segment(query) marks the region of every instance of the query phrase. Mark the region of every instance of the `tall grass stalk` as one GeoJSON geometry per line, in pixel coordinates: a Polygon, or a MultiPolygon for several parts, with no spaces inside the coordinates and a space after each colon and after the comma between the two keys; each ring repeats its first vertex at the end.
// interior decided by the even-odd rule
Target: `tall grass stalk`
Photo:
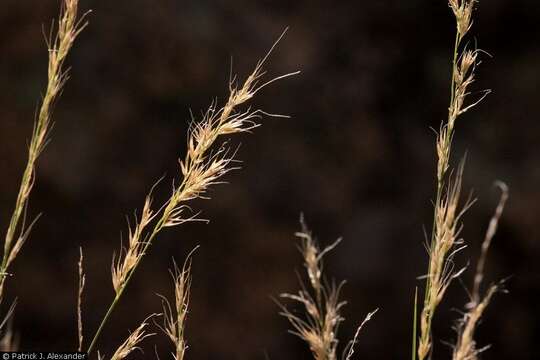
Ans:
{"type": "Polygon", "coordinates": [[[434,208],[433,227],[430,241],[427,245],[429,260],[425,289],[423,307],[420,317],[420,334],[418,346],[418,360],[423,360],[430,356],[432,349],[432,323],[436,310],[452,280],[459,275],[460,271],[454,269],[452,258],[462,247],[462,242],[459,237],[461,229],[460,218],[471,204],[470,200],[463,205],[460,204],[461,180],[463,169],[463,162],[459,167],[456,173],[452,174],[450,167],[451,152],[456,120],[463,114],[479,103],[490,92],[485,90],[479,98],[471,103],[465,103],[469,93],[469,87],[475,80],[475,72],[477,64],[478,51],[468,49],[463,44],[463,40],[471,28],[473,11],[476,0],[449,0],[449,5],[454,15],[456,22],[456,33],[453,53],[450,96],[450,101],[447,120],[441,124],[436,141],[437,156],[436,193],[434,208]]]}
{"type": "Polygon", "coordinates": [[[184,159],[179,161],[181,180],[180,184],[173,187],[170,197],[156,211],[152,207],[152,197],[151,192],[147,195],[141,216],[133,228],[129,228],[129,240],[127,249],[122,249],[119,256],[112,262],[112,279],[115,295],[107,311],[93,337],[87,352],[92,353],[103,329],[117,305],[139,264],[158,234],[169,227],[174,227],[188,222],[201,220],[198,213],[193,213],[187,203],[195,199],[207,199],[207,191],[210,186],[220,183],[223,176],[230,171],[236,169],[235,153],[226,143],[214,148],[218,138],[237,133],[249,132],[258,126],[257,120],[264,115],[278,116],[250,109],[239,111],[238,107],[249,101],[264,87],[278,80],[297,74],[298,72],[288,73],[261,84],[261,79],[264,74],[263,66],[274,48],[283,36],[285,31],[278,39],[264,58],[258,62],[254,70],[238,88],[235,78],[231,79],[229,86],[229,96],[223,107],[218,108],[216,102],[212,103],[200,122],[193,122],[188,133],[187,150],[184,159]]]}
{"type": "Polygon", "coordinates": [[[48,52],[48,81],[35,122],[29,146],[27,163],[23,174],[14,208],[5,237],[2,260],[0,266],[0,303],[3,298],[5,284],[10,266],[15,259],[29,235],[32,227],[40,216],[38,216],[27,225],[26,218],[26,212],[30,195],[35,181],[36,161],[49,141],[49,135],[52,125],[52,109],[69,77],[69,71],[64,69],[64,62],[77,37],[87,25],[85,18],[87,13],[78,18],[78,0],[63,0],[56,32],[52,28],[47,40],[48,52]]]}

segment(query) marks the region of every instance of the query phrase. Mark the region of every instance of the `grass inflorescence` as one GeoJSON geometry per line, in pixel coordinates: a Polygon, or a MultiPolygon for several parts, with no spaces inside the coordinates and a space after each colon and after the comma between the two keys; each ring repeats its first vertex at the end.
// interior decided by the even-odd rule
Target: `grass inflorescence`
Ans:
{"type": "MultiPolygon", "coordinates": [[[[97,351],[97,359],[121,360],[141,348],[143,340],[158,334],[165,337],[173,348],[170,355],[175,360],[186,360],[188,347],[186,326],[191,299],[191,252],[180,269],[175,262],[172,269],[173,299],[161,295],[162,305],[161,312],[147,316],[108,357],[96,350],[113,313],[122,301],[127,301],[125,291],[145,256],[163,232],[189,222],[206,221],[192,206],[195,200],[209,199],[209,189],[223,182],[226,174],[238,168],[236,149],[226,140],[232,135],[251,132],[259,126],[262,117],[274,115],[248,105],[265,86],[299,73],[292,72],[263,81],[268,58],[282,37],[284,32],[243,81],[231,76],[227,98],[221,105],[214,100],[199,119],[191,118],[185,153],[179,155],[177,172],[171,177],[173,185],[164,201],[156,205],[152,191],[162,183],[157,180],[144,199],[142,208],[128,224],[127,239],[112,256],[110,300],[96,329],[89,335],[84,324],[83,303],[87,279],[83,264],[83,252],[81,247],[77,267],[78,279],[76,297],[76,349],[93,355],[97,351]]],[[[472,27],[477,0],[449,0],[448,5],[455,20],[455,41],[451,55],[450,98],[447,115],[437,131],[435,147],[437,162],[434,176],[433,225],[425,244],[428,258],[423,290],[414,292],[412,360],[435,359],[433,330],[437,313],[453,280],[461,276],[468,269],[458,266],[456,257],[466,245],[462,235],[464,215],[474,202],[473,197],[463,198],[464,159],[454,166],[453,145],[459,118],[477,105],[489,94],[489,90],[482,91],[474,99],[471,94],[481,51],[470,47],[466,40],[472,27]]],[[[324,266],[324,257],[338,246],[341,239],[321,248],[301,216],[301,229],[296,234],[300,241],[299,248],[302,256],[305,275],[297,292],[280,294],[282,301],[291,301],[293,307],[278,302],[283,316],[288,320],[292,332],[306,344],[314,360],[353,360],[362,329],[378,310],[368,313],[356,328],[353,338],[342,345],[339,336],[339,329],[344,320],[342,310],[346,303],[340,294],[344,281],[328,280],[324,266]]],[[[36,179],[36,163],[48,142],[52,126],[52,111],[69,77],[64,62],[82,30],[87,26],[86,13],[78,16],[79,0],[62,0],[59,21],[48,37],[48,72],[47,85],[40,104],[28,148],[28,157],[6,233],[0,270],[0,306],[3,301],[6,281],[10,275],[10,267],[19,254],[37,219],[27,221],[28,202],[36,179]]],[[[477,346],[474,336],[479,323],[494,295],[503,289],[501,283],[493,283],[483,290],[484,271],[487,255],[508,198],[508,188],[503,182],[497,182],[501,197],[486,231],[467,301],[455,326],[457,339],[453,345],[452,360],[477,360],[480,353],[488,347],[477,346]]],[[[0,321],[0,349],[9,351],[17,350],[19,342],[11,327],[16,302],[14,301],[0,321]]]]}

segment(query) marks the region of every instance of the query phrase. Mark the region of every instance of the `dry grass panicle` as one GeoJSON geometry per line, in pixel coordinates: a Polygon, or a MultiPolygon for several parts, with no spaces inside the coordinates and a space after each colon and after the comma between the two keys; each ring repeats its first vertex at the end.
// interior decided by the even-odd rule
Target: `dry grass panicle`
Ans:
{"type": "MultiPolygon", "coordinates": [[[[310,286],[308,290],[301,281],[301,289],[297,294],[283,293],[281,297],[293,300],[301,305],[305,312],[306,320],[295,314],[283,305],[279,304],[282,310],[280,314],[288,319],[293,328],[292,332],[307,343],[315,360],[338,360],[337,350],[339,342],[338,335],[339,326],[344,319],[341,315],[341,308],[347,303],[339,298],[340,292],[343,282],[337,284],[333,281],[330,285],[323,276],[323,257],[336,246],[342,240],[340,239],[321,250],[319,246],[306,225],[302,216],[300,220],[301,226],[301,231],[295,234],[300,240],[300,250],[304,260],[304,264],[308,277],[310,286]]],[[[371,312],[358,328],[354,338],[345,349],[344,354],[347,353],[347,358],[352,357],[359,333],[364,324],[369,320],[375,312],[371,312]]]]}
{"type": "Polygon", "coordinates": [[[146,198],[139,221],[136,220],[135,226],[131,228],[128,223],[128,244],[127,248],[122,248],[117,259],[113,256],[113,261],[111,267],[111,274],[113,287],[116,294],[119,294],[126,282],[129,275],[137,263],[144,254],[143,250],[145,243],[145,229],[156,216],[151,208],[152,204],[151,193],[146,198]]]}
{"type": "Polygon", "coordinates": [[[300,291],[296,294],[283,293],[281,297],[293,300],[301,304],[304,308],[307,320],[302,319],[283,306],[281,314],[287,318],[293,327],[293,333],[305,341],[308,345],[313,355],[316,360],[337,360],[337,347],[339,341],[337,337],[339,325],[344,320],[339,311],[345,302],[339,300],[339,293],[342,283],[329,285],[324,284],[321,280],[323,276],[323,256],[338,244],[340,239],[333,244],[321,250],[301,217],[301,231],[294,234],[300,238],[301,244],[300,248],[309,280],[311,292],[303,285],[300,291]]]}
{"type": "Polygon", "coordinates": [[[254,69],[240,87],[233,77],[229,84],[229,96],[223,107],[218,108],[216,102],[212,103],[199,122],[193,120],[188,133],[187,150],[184,159],[179,160],[179,169],[180,181],[178,185],[174,185],[169,198],[156,210],[152,209],[152,197],[151,192],[147,195],[142,213],[134,228],[129,230],[129,241],[126,249],[121,249],[119,258],[114,259],[111,271],[115,296],[95,333],[88,349],[89,353],[93,350],[104,326],[115,308],[138,265],[159,233],[169,227],[174,227],[190,221],[199,221],[198,213],[194,213],[187,203],[195,199],[208,199],[207,192],[211,186],[220,183],[223,176],[230,171],[237,168],[232,165],[236,162],[235,153],[227,143],[218,144],[218,140],[226,135],[247,132],[258,126],[257,122],[263,115],[278,116],[265,113],[264,111],[251,109],[241,110],[237,108],[250,100],[264,87],[278,80],[286,78],[299,73],[294,72],[276,77],[261,84],[262,77],[265,73],[262,68],[270,54],[285,33],[283,33],[274,44],[264,58],[258,62],[254,69]]]}
{"type": "Polygon", "coordinates": [[[432,317],[443,298],[450,283],[461,274],[463,270],[456,270],[454,264],[453,257],[464,247],[463,240],[459,238],[461,230],[460,218],[472,203],[470,200],[460,207],[460,199],[463,169],[463,163],[454,178],[450,182],[444,196],[435,209],[435,230],[434,241],[428,244],[429,268],[424,306],[420,318],[420,328],[422,336],[419,343],[419,353],[426,357],[431,348],[430,329],[432,317]]]}
{"type": "Polygon", "coordinates": [[[64,62],[77,37],[86,26],[88,22],[84,21],[87,13],[78,18],[78,0],[63,0],[56,33],[52,27],[47,43],[48,47],[48,81],[35,122],[28,149],[28,157],[27,162],[20,185],[14,208],[5,237],[2,261],[0,267],[0,302],[2,301],[4,286],[10,265],[14,261],[28,237],[33,225],[39,216],[27,225],[26,218],[26,211],[29,199],[35,180],[35,170],[37,160],[48,142],[48,138],[52,125],[52,109],[69,77],[68,71],[64,69],[64,62]]]}
{"type": "Polygon", "coordinates": [[[153,333],[148,333],[146,329],[149,323],[148,322],[149,319],[155,315],[151,315],[151,316],[143,321],[128,337],[117,349],[110,359],[111,360],[121,360],[126,358],[129,354],[138,349],[140,349],[139,345],[145,338],[150,337],[156,335],[153,333]]]}
{"type": "Polygon", "coordinates": [[[463,40],[471,28],[473,12],[477,0],[450,0],[449,5],[453,12],[456,22],[456,33],[453,53],[450,100],[447,121],[442,124],[438,134],[437,143],[437,148],[438,162],[437,169],[438,191],[442,191],[442,186],[449,167],[450,156],[456,120],[463,114],[472,108],[480,102],[489,94],[490,90],[483,91],[479,99],[467,104],[466,99],[470,95],[469,86],[475,82],[475,71],[478,64],[478,50],[462,49],[463,40]]]}
{"type": "Polygon", "coordinates": [[[436,145],[437,156],[436,193],[434,208],[433,226],[431,238],[427,246],[428,250],[429,260],[423,306],[420,317],[420,335],[418,347],[418,359],[423,360],[429,357],[432,351],[432,337],[431,332],[433,317],[452,279],[460,275],[461,271],[456,270],[454,266],[453,257],[463,246],[459,236],[461,228],[460,219],[464,212],[472,203],[469,199],[463,206],[459,205],[461,189],[461,180],[463,172],[463,162],[459,167],[456,175],[452,177],[452,173],[450,165],[451,152],[456,120],[463,114],[482,101],[489,91],[484,91],[479,98],[471,103],[465,102],[470,93],[469,87],[475,80],[475,71],[478,64],[478,50],[470,50],[463,47],[463,39],[471,29],[475,0],[449,0],[449,5],[454,15],[456,23],[456,32],[452,64],[450,100],[447,120],[442,123],[437,136],[436,145]]]}
{"type": "Polygon", "coordinates": [[[174,270],[170,272],[173,279],[174,289],[174,308],[167,298],[162,295],[163,313],[163,325],[156,324],[169,339],[172,343],[175,349],[172,355],[175,360],[183,360],[188,347],[185,338],[185,328],[189,305],[191,286],[191,255],[195,249],[194,249],[184,263],[182,269],[179,269],[175,262],[174,266],[174,270]]]}

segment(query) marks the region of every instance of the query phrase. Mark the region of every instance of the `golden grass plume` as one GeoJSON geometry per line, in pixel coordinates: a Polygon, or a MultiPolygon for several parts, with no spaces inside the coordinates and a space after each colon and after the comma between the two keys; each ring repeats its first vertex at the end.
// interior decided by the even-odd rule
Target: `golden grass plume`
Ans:
{"type": "Polygon", "coordinates": [[[265,73],[263,66],[274,48],[284,35],[285,31],[273,45],[265,57],[256,64],[255,68],[239,87],[235,77],[231,77],[229,84],[229,95],[224,105],[218,109],[217,100],[212,103],[199,122],[192,121],[188,134],[186,155],[179,162],[180,183],[173,185],[169,198],[157,209],[152,209],[152,191],[147,195],[142,212],[134,227],[129,229],[129,240],[126,248],[122,248],[118,257],[114,258],[111,270],[115,296],[95,333],[88,349],[89,353],[93,350],[104,326],[115,308],[132,276],[158,234],[166,228],[177,226],[187,222],[201,220],[198,212],[193,212],[188,202],[197,199],[208,199],[207,191],[212,186],[222,182],[222,177],[230,171],[236,169],[235,151],[226,143],[218,144],[218,140],[225,136],[250,131],[259,125],[257,121],[264,115],[277,116],[258,109],[249,108],[242,110],[237,109],[250,100],[264,87],[276,81],[298,74],[300,72],[293,72],[278,76],[262,83],[262,78],[265,73]]]}

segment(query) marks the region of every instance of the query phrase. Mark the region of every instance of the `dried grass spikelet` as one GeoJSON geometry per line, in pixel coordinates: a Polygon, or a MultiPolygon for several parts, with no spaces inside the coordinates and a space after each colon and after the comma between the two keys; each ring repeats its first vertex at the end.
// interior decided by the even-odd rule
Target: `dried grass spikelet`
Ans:
{"type": "Polygon", "coordinates": [[[151,315],[140,324],[117,349],[111,358],[111,360],[121,360],[125,358],[132,352],[138,349],[140,350],[139,345],[145,338],[155,335],[154,333],[147,333],[146,328],[148,325],[148,320],[155,315],[151,315]]]}
{"type": "Polygon", "coordinates": [[[473,203],[469,198],[464,205],[460,207],[460,201],[463,167],[463,161],[456,174],[448,186],[444,195],[435,210],[435,231],[433,240],[427,246],[429,258],[429,270],[426,281],[426,294],[420,320],[420,326],[421,334],[418,349],[418,354],[420,359],[426,358],[432,349],[431,329],[431,322],[436,310],[452,280],[460,275],[463,270],[455,270],[453,261],[454,255],[464,248],[463,242],[459,237],[461,230],[460,218],[473,203]]]}
{"type": "MultiPolygon", "coordinates": [[[[294,314],[283,305],[278,303],[282,310],[280,314],[287,318],[293,327],[292,333],[296,335],[307,343],[315,360],[336,360],[339,340],[337,336],[340,323],[344,320],[340,312],[346,302],[339,299],[340,290],[343,282],[337,285],[333,281],[331,285],[325,282],[323,274],[323,257],[339,243],[340,239],[321,250],[305,223],[303,217],[300,218],[301,231],[295,234],[301,240],[300,249],[304,260],[304,264],[308,277],[310,286],[308,290],[301,281],[301,289],[297,294],[283,293],[280,297],[290,299],[300,304],[304,308],[306,319],[294,314]]],[[[355,336],[346,349],[349,359],[354,351],[353,348],[361,328],[375,312],[369,314],[359,327],[355,336]]]]}
{"type": "Polygon", "coordinates": [[[305,309],[307,321],[289,311],[285,306],[281,305],[282,310],[281,314],[288,319],[294,329],[292,333],[304,340],[308,345],[313,355],[316,360],[334,360],[338,358],[336,354],[338,342],[337,334],[339,326],[343,319],[339,312],[341,308],[346,303],[339,300],[339,294],[342,284],[323,285],[321,281],[323,269],[323,256],[338,244],[340,239],[321,251],[304,221],[303,217],[300,218],[301,231],[295,234],[301,241],[300,247],[311,288],[310,292],[301,282],[302,288],[297,294],[283,293],[281,297],[293,300],[301,304],[305,309]]]}
{"type": "Polygon", "coordinates": [[[311,232],[306,225],[303,215],[300,218],[301,231],[294,234],[300,239],[300,250],[304,259],[304,264],[311,286],[315,291],[318,298],[323,290],[321,280],[323,269],[323,259],[324,255],[333,249],[341,242],[341,238],[337,239],[334,243],[321,250],[318,245],[311,232]]]}
{"type": "Polygon", "coordinates": [[[478,63],[477,58],[480,51],[465,50],[456,61],[453,69],[452,93],[447,122],[441,125],[437,138],[436,147],[438,159],[437,177],[438,181],[442,183],[448,170],[455,125],[457,118],[481,102],[490,92],[490,90],[483,91],[479,99],[467,105],[466,100],[469,94],[468,88],[475,80],[475,70],[478,63]]]}
{"type": "Polygon", "coordinates": [[[8,275],[8,268],[15,259],[28,237],[32,227],[37,219],[26,225],[26,211],[30,194],[35,181],[35,170],[36,162],[48,141],[48,137],[52,124],[51,118],[52,108],[69,76],[68,71],[63,69],[64,62],[75,40],[82,30],[86,27],[85,14],[77,19],[78,0],[64,0],[62,6],[55,36],[52,27],[50,35],[47,41],[49,57],[48,62],[48,77],[47,86],[35,122],[28,150],[28,158],[21,182],[14,210],[5,236],[3,257],[0,269],[0,302],[3,294],[5,280],[8,275]]]}
{"type": "Polygon", "coordinates": [[[466,49],[461,54],[456,65],[454,73],[454,84],[455,82],[454,98],[449,111],[449,127],[453,128],[456,118],[475,106],[485,98],[490,92],[490,90],[486,90],[482,92],[482,96],[477,100],[470,104],[466,105],[465,100],[469,94],[468,90],[470,85],[474,83],[476,66],[479,64],[478,60],[479,50],[472,50],[466,49]]]}
{"type": "Polygon", "coordinates": [[[158,326],[171,341],[175,349],[172,355],[175,360],[183,360],[188,347],[184,334],[189,305],[191,286],[191,255],[195,249],[188,255],[181,270],[174,262],[174,270],[170,272],[173,279],[174,289],[174,308],[165,296],[161,296],[163,308],[163,324],[158,326]]]}
{"type": "Polygon", "coordinates": [[[469,31],[472,25],[472,14],[474,6],[477,0],[449,0],[449,5],[452,10],[454,14],[456,19],[457,31],[462,38],[469,31]]]}
{"type": "Polygon", "coordinates": [[[334,283],[331,287],[323,287],[321,301],[320,305],[306,290],[301,290],[296,294],[282,294],[281,297],[293,300],[303,305],[305,309],[308,320],[304,320],[284,308],[281,314],[286,317],[294,328],[291,332],[299,337],[307,343],[313,355],[316,360],[333,360],[337,359],[337,350],[338,342],[337,333],[339,326],[343,319],[340,314],[340,309],[347,302],[339,301],[339,295],[341,284],[337,287],[334,283]]]}
{"type": "Polygon", "coordinates": [[[144,253],[143,249],[145,245],[145,240],[144,229],[148,226],[155,216],[154,212],[151,208],[152,204],[151,192],[146,198],[140,218],[133,228],[128,225],[128,243],[127,248],[121,250],[120,254],[116,260],[114,254],[111,269],[112,281],[114,290],[118,295],[125,284],[126,280],[134,267],[143,255],[144,253]]]}

